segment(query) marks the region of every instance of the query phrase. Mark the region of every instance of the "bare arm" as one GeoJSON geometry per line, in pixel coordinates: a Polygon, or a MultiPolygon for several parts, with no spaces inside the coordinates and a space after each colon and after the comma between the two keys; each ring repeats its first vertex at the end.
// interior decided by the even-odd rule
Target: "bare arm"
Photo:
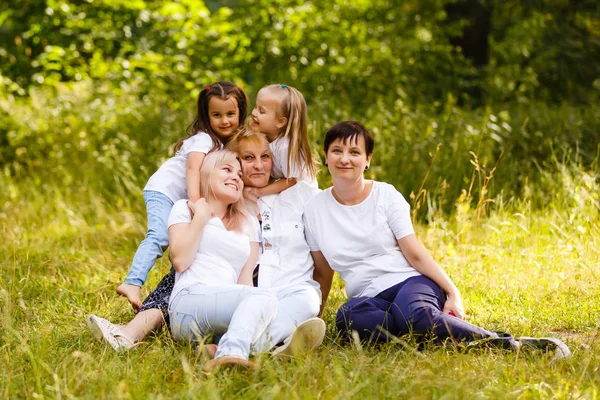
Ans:
{"type": "Polygon", "coordinates": [[[327,261],[323,255],[321,251],[311,251],[311,253],[314,263],[313,279],[320,285],[320,289],[322,293],[322,298],[321,307],[319,312],[319,316],[321,316],[323,312],[331,287],[334,272],[329,265],[327,261]]]}
{"type": "Polygon", "coordinates": [[[293,186],[297,183],[297,178],[282,178],[264,187],[257,190],[258,197],[264,196],[272,194],[277,194],[293,186]]]}
{"type": "Polygon", "coordinates": [[[259,242],[251,242],[250,245],[251,250],[250,254],[246,263],[242,269],[238,279],[237,283],[242,285],[253,286],[253,282],[252,277],[256,264],[258,258],[259,246],[259,242]]]}
{"type": "Polygon", "coordinates": [[[199,188],[200,184],[200,168],[206,155],[201,152],[191,152],[188,156],[186,171],[186,185],[188,193],[188,197],[191,202],[196,202],[200,197],[200,192],[199,188]]]}
{"type": "Polygon", "coordinates": [[[177,272],[183,272],[191,265],[196,255],[200,242],[204,228],[211,214],[210,207],[203,198],[193,204],[193,217],[191,223],[181,223],[173,225],[169,228],[169,239],[170,249],[169,256],[173,266],[177,272]]]}
{"type": "Polygon", "coordinates": [[[402,252],[412,267],[435,282],[447,295],[447,299],[443,311],[446,313],[452,313],[461,319],[465,319],[465,314],[463,309],[461,293],[440,265],[435,262],[429,253],[419,241],[415,235],[411,234],[397,241],[402,252]]]}

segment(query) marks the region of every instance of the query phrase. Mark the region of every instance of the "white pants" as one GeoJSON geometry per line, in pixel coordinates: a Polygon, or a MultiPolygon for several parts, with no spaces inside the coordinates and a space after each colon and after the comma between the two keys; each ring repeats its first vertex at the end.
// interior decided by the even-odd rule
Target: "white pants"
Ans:
{"type": "Polygon", "coordinates": [[[268,351],[291,335],[299,324],[309,319],[317,316],[320,309],[321,300],[317,289],[307,284],[300,284],[292,287],[282,288],[272,288],[271,291],[276,295],[278,303],[278,309],[274,318],[265,331],[252,346],[253,352],[258,353],[268,351]]]}
{"type": "Polygon", "coordinates": [[[241,285],[230,285],[218,287],[213,287],[200,284],[195,284],[182,290],[170,301],[169,312],[172,336],[177,340],[190,340],[201,341],[203,336],[208,334],[223,335],[219,341],[218,348],[215,358],[226,356],[233,356],[248,359],[251,346],[260,339],[278,311],[278,303],[275,294],[267,290],[241,285]]]}

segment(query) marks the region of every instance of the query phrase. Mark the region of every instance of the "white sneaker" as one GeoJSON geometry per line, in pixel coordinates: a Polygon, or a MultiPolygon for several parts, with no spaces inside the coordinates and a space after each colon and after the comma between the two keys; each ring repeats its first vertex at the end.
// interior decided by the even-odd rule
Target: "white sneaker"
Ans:
{"type": "Polygon", "coordinates": [[[568,346],[564,342],[559,339],[555,338],[541,337],[543,338],[525,337],[520,337],[517,339],[523,347],[542,350],[546,352],[554,351],[554,359],[557,360],[567,359],[571,357],[571,352],[568,346]]]}
{"type": "Polygon", "coordinates": [[[120,329],[109,321],[92,314],[87,317],[86,322],[88,329],[97,340],[103,343],[108,343],[116,351],[126,351],[138,346],[126,337],[120,329]]]}
{"type": "Polygon", "coordinates": [[[273,351],[273,356],[295,356],[316,349],[322,344],[325,334],[326,326],[323,320],[317,317],[314,317],[307,320],[300,324],[288,338],[284,340],[284,344],[273,351]]]}

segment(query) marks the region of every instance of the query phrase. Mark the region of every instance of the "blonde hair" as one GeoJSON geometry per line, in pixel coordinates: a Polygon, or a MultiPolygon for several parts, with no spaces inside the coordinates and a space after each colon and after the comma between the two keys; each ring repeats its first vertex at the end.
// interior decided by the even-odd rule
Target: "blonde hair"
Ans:
{"type": "MultiPolygon", "coordinates": [[[[200,185],[199,190],[201,198],[208,199],[213,192],[210,182],[210,177],[213,171],[220,165],[228,161],[232,161],[239,164],[241,168],[241,163],[236,153],[229,150],[218,150],[208,153],[205,157],[200,170],[200,185]]],[[[240,232],[244,232],[245,225],[250,219],[243,196],[240,196],[239,200],[231,204],[227,207],[227,211],[223,219],[223,223],[226,229],[240,232]]]]}
{"type": "Polygon", "coordinates": [[[278,115],[287,118],[287,123],[281,136],[289,138],[288,158],[287,161],[288,171],[292,170],[290,165],[294,164],[300,167],[303,174],[307,173],[310,179],[315,178],[318,168],[316,160],[313,157],[308,135],[308,121],[307,106],[304,97],[301,92],[293,87],[285,85],[274,84],[265,87],[260,90],[267,90],[275,94],[279,99],[278,115]]]}
{"type": "Polygon", "coordinates": [[[240,154],[241,144],[246,142],[259,143],[264,143],[268,149],[269,142],[266,135],[258,131],[250,129],[249,127],[242,127],[236,131],[227,144],[226,149],[240,154]]]}

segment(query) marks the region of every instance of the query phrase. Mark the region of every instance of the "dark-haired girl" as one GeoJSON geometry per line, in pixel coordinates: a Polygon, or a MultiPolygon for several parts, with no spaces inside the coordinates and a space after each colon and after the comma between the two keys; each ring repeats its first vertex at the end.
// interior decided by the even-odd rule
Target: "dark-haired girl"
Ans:
{"type": "Polygon", "coordinates": [[[167,220],[174,203],[181,199],[188,199],[192,202],[199,200],[199,171],[205,157],[209,152],[222,148],[238,127],[242,126],[247,114],[247,96],[238,86],[230,82],[220,81],[207,86],[200,91],[197,102],[197,115],[188,128],[188,135],[178,141],[174,149],[176,154],[164,163],[151,177],[144,189],[144,198],[146,206],[148,222],[147,235],[137,249],[128,274],[124,282],[117,289],[117,293],[126,297],[137,312],[142,305],[141,288],[157,258],[161,257],[168,246],[168,237],[167,220]]]}

